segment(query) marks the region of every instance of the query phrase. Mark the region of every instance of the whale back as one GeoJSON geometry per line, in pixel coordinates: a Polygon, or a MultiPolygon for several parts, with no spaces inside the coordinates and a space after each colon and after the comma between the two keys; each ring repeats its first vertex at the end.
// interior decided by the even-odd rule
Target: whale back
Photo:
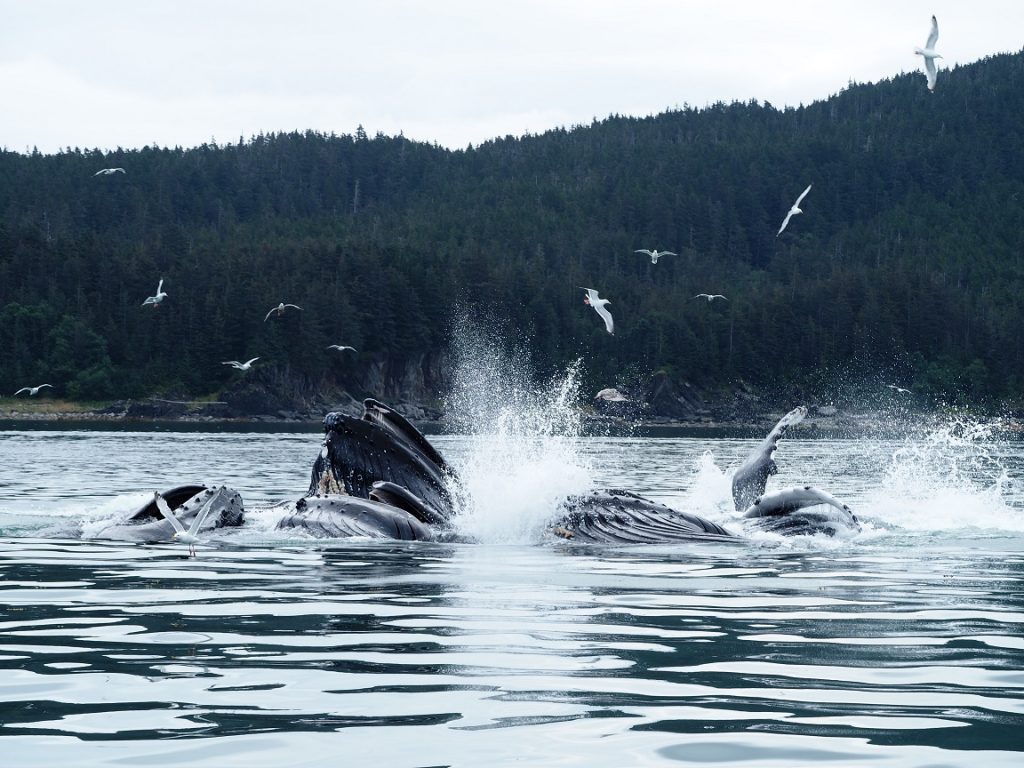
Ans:
{"type": "Polygon", "coordinates": [[[808,412],[806,406],[799,406],[781,418],[762,443],[757,446],[733,475],[732,490],[736,511],[743,511],[753,503],[755,499],[764,494],[768,477],[777,473],[778,470],[773,458],[779,442],[789,427],[802,421],[808,412]]]}

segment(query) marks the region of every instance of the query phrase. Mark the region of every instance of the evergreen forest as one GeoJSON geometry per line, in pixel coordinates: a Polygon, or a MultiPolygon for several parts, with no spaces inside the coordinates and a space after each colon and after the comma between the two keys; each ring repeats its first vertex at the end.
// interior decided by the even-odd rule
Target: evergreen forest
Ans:
{"type": "Polygon", "coordinates": [[[992,408],[1021,405],[1024,379],[1024,51],[942,71],[934,93],[916,71],[871,85],[851,84],[827,99],[794,109],[753,102],[677,108],[651,117],[613,116],[536,135],[499,138],[458,150],[386,135],[298,133],[263,135],[196,147],[0,152],[0,395],[46,381],[58,396],[84,401],[173,393],[213,396],[242,374],[220,363],[259,356],[262,373],[318,387],[361,387],[358,371],[373,363],[426,365],[444,357],[458,313],[486,317],[508,341],[529,348],[538,375],[551,375],[582,357],[588,387],[628,385],[658,372],[704,390],[830,386],[835,380],[898,384],[923,397],[992,408]],[[597,288],[615,319],[614,336],[584,302],[581,287],[597,288]],[[808,183],[812,189],[782,235],[775,235],[787,210],[808,183]],[[168,297],[158,308],[140,306],[162,278],[168,297]],[[303,311],[263,319],[281,301],[300,305],[303,311]],[[636,249],[673,250],[655,265],[636,249]],[[351,345],[359,351],[343,362],[329,344],[351,345]],[[725,294],[729,301],[693,299],[701,292],[725,294]],[[95,174],[115,166],[126,173],[95,174]]]}

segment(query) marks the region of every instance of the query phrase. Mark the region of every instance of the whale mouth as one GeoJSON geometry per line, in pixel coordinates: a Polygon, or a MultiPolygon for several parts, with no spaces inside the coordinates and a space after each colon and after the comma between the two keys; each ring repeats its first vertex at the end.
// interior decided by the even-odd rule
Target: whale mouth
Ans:
{"type": "Polygon", "coordinates": [[[368,399],[364,404],[364,412],[359,419],[339,413],[329,413],[324,420],[325,435],[322,448],[312,468],[308,497],[340,495],[370,500],[376,482],[387,482],[404,489],[423,506],[436,521],[448,521],[454,514],[454,502],[448,484],[455,476],[447,462],[416,428],[398,413],[377,401],[368,399]]]}

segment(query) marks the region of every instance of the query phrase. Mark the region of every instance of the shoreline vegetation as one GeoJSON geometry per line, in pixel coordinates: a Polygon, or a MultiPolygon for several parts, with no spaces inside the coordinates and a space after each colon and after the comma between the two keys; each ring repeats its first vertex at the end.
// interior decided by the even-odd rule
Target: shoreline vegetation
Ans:
{"type": "Polygon", "coordinates": [[[150,396],[184,400],[217,394],[201,413],[216,418],[285,412],[318,415],[361,392],[423,408],[406,415],[426,419],[465,336],[480,332],[546,382],[582,359],[578,384],[589,394],[612,386],[652,406],[647,414],[677,421],[756,423],[795,404],[923,410],[940,401],[989,413],[1024,410],[1024,132],[1024,51],[950,68],[933,94],[915,71],[870,84],[851,84],[826,99],[792,109],[752,101],[673,109],[646,117],[614,115],[584,125],[492,140],[456,151],[399,136],[315,132],[274,133],[188,148],[0,152],[0,393],[48,383],[46,396],[84,402],[130,398],[142,417],[150,396]],[[611,302],[615,334],[583,302],[582,285],[611,302]],[[800,215],[778,230],[797,193],[812,184],[800,215]],[[655,263],[639,247],[672,251],[655,263]],[[914,395],[889,395],[890,385],[914,395]]]}

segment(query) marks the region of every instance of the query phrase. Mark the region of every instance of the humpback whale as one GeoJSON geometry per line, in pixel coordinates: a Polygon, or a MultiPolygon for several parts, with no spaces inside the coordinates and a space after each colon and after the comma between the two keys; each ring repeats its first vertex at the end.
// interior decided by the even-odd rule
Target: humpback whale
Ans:
{"type": "MultiPolygon", "coordinates": [[[[243,521],[243,507],[241,495],[235,490],[226,486],[182,485],[171,489],[161,494],[177,520],[187,529],[201,511],[209,509],[199,531],[205,533],[215,529],[240,526],[243,521]]],[[[161,515],[154,498],[131,513],[123,521],[110,524],[90,533],[91,538],[122,540],[152,543],[171,540],[176,532],[174,526],[161,515]]]]}
{"type": "MultiPolygon", "coordinates": [[[[378,401],[367,399],[360,419],[335,412],[325,416],[323,446],[313,468],[308,496],[297,504],[294,512],[281,520],[278,529],[300,529],[313,536],[360,536],[421,539],[452,536],[451,524],[457,513],[453,488],[458,488],[458,473],[408,420],[378,401]]],[[[628,544],[663,543],[686,540],[743,541],[740,536],[713,522],[623,490],[600,490],[566,498],[547,530],[556,537],[580,543],[628,544]]],[[[820,533],[831,535],[860,528],[851,510],[826,492],[806,486],[765,493],[768,477],[778,472],[773,457],[786,430],[803,419],[807,411],[802,405],[784,416],[733,475],[732,493],[742,528],[770,531],[786,535],[820,533]]]]}
{"type": "MultiPolygon", "coordinates": [[[[416,427],[394,410],[376,400],[366,399],[360,418],[332,412],[325,416],[323,445],[313,465],[307,495],[288,506],[275,528],[321,538],[361,538],[403,540],[459,540],[454,521],[458,512],[459,474],[416,427]]],[[[661,544],[682,541],[742,542],[745,537],[695,514],[680,511],[625,490],[610,489],[569,496],[562,501],[544,531],[553,538],[588,544],[661,544]]],[[[807,409],[801,406],[784,415],[732,476],[732,493],[737,513],[736,526],[742,531],[767,531],[783,535],[816,534],[838,535],[859,530],[859,523],[849,508],[826,492],[805,485],[766,493],[767,480],[778,471],[773,457],[786,430],[804,418],[807,409]]],[[[175,519],[185,531],[200,514],[200,533],[240,526],[244,520],[241,494],[226,486],[183,485],[161,494],[175,519]]],[[[89,532],[90,537],[143,542],[171,541],[176,529],[151,500],[118,522],[112,522],[89,532]]]]}

